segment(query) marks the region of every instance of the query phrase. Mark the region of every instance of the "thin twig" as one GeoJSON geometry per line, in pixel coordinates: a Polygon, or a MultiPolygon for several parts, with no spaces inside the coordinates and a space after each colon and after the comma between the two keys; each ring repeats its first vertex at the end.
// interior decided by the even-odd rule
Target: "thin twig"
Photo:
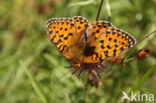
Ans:
{"type": "Polygon", "coordinates": [[[98,11],[96,21],[98,21],[100,13],[102,6],[104,0],[101,0],[100,6],[98,11]]]}
{"type": "Polygon", "coordinates": [[[136,57],[135,55],[134,57],[132,57],[124,61],[124,63],[129,62],[137,58],[136,57]]]}

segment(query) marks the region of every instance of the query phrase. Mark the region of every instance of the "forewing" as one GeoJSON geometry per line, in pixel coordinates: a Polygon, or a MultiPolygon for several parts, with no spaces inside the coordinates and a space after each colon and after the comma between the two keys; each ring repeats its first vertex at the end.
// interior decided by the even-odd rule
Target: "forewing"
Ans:
{"type": "Polygon", "coordinates": [[[49,20],[48,19],[47,25],[47,29],[49,37],[49,38],[52,43],[62,55],[69,59],[72,59],[75,53],[74,52],[76,48],[77,50],[78,45],[74,45],[78,43],[79,43],[80,39],[77,38],[82,38],[84,35],[85,31],[88,26],[88,20],[83,18],[83,17],[78,16],[80,17],[66,18],[53,18],[49,20]]]}
{"type": "Polygon", "coordinates": [[[91,35],[94,35],[92,36],[96,38],[100,36],[99,35],[103,32],[105,28],[111,27],[112,25],[110,22],[106,21],[96,21],[98,22],[94,22],[92,25],[92,29],[91,32],[92,30],[91,35]]]}

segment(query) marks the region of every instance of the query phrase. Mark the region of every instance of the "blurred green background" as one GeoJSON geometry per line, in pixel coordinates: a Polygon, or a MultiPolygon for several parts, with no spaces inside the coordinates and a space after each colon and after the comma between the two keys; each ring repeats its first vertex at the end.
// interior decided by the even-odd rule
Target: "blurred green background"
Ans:
{"type": "MultiPolygon", "coordinates": [[[[45,102],[54,103],[83,103],[84,95],[84,85],[83,81],[79,81],[76,76],[71,74],[71,69],[64,68],[65,66],[69,66],[70,64],[66,62],[62,56],[58,52],[51,44],[48,38],[46,31],[46,21],[51,18],[64,17],[82,16],[93,22],[95,21],[99,5],[100,5],[100,0],[28,0],[1,0],[0,3],[0,103],[41,103],[45,102]],[[62,76],[64,77],[61,80],[56,80],[62,76]],[[64,76],[62,75],[67,74],[64,76]]],[[[120,67],[120,69],[113,70],[106,78],[101,80],[102,84],[97,91],[94,87],[89,88],[86,99],[87,103],[121,103],[122,92],[123,90],[128,93],[131,89],[137,87],[137,82],[139,86],[136,90],[142,93],[151,94],[151,93],[156,95],[156,71],[152,70],[151,72],[149,71],[151,67],[156,68],[156,49],[156,36],[152,35],[147,39],[145,40],[137,46],[129,56],[130,57],[136,54],[137,50],[141,48],[150,48],[150,55],[145,60],[137,61],[139,60],[134,60],[124,66],[120,67]],[[144,78],[141,84],[139,81],[144,75],[144,78]],[[149,77],[144,73],[150,72],[149,77]]],[[[104,0],[104,4],[100,16],[99,20],[108,20],[108,16],[111,15],[111,21],[115,26],[124,30],[128,32],[134,36],[137,41],[142,38],[145,34],[149,33],[156,29],[156,0],[104,0]],[[110,13],[107,7],[110,6],[110,13]]]]}

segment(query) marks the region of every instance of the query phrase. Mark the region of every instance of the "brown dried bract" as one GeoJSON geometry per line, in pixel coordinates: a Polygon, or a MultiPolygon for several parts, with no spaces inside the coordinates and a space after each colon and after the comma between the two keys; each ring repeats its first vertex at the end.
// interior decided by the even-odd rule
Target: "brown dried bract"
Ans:
{"type": "Polygon", "coordinates": [[[136,56],[136,57],[138,60],[142,60],[146,58],[149,54],[150,50],[148,49],[143,49],[139,50],[136,56]]]}

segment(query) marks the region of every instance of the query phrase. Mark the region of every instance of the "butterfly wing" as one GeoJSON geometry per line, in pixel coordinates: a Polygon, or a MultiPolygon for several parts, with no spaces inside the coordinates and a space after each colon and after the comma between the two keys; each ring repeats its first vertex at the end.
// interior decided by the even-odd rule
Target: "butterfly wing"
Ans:
{"type": "Polygon", "coordinates": [[[85,32],[88,27],[89,24],[87,19],[83,18],[84,17],[76,16],[78,17],[68,18],[53,18],[49,20],[48,19],[47,25],[47,29],[49,37],[50,40],[61,54],[65,57],[69,59],[71,59],[73,58],[75,53],[74,53],[76,49],[80,46],[75,44],[79,44],[81,38],[82,39],[83,37],[85,32]]]}
{"type": "Polygon", "coordinates": [[[48,20],[47,25],[48,32],[49,36],[49,38],[54,45],[61,54],[67,58],[77,62],[90,63],[100,62],[101,61],[107,59],[111,57],[114,57],[127,50],[135,45],[135,39],[129,34],[117,28],[110,23],[105,21],[98,21],[90,25],[90,24],[87,19],[84,18],[79,16],[75,16],[77,17],[69,18],[64,18],[60,19],[60,18],[48,20]]]}
{"type": "Polygon", "coordinates": [[[135,44],[135,40],[131,35],[120,29],[119,29],[112,25],[105,27],[98,28],[98,25],[94,24],[93,25],[97,28],[99,29],[95,30],[94,29],[93,27],[93,31],[97,31],[96,32],[92,32],[90,39],[89,44],[91,47],[95,46],[95,48],[94,52],[92,56],[92,61],[101,61],[107,59],[111,57],[113,57],[117,56],[128,49],[134,46],[135,44]]]}

